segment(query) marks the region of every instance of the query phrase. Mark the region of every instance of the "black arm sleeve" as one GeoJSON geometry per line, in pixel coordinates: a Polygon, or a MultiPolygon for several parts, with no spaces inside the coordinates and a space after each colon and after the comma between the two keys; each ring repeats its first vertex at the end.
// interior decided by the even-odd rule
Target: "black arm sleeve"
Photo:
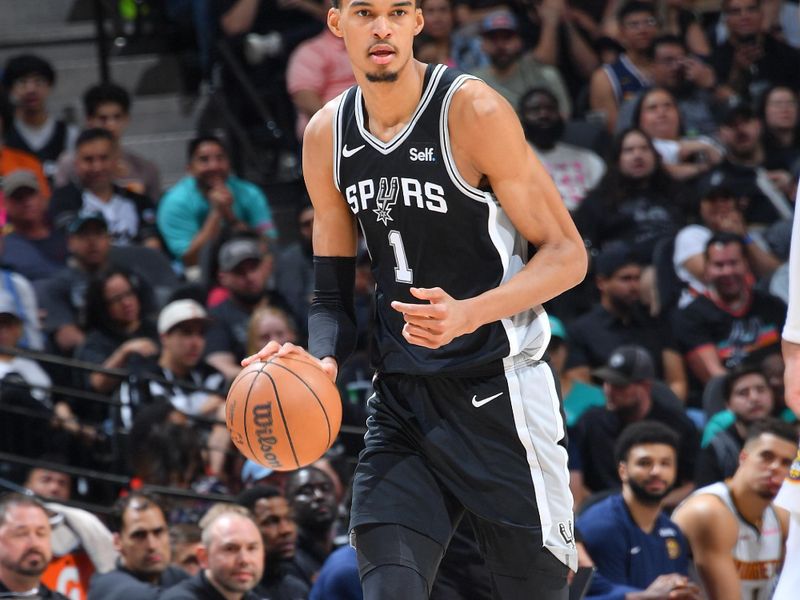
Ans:
{"type": "Polygon", "coordinates": [[[355,257],[326,257],[314,256],[314,297],[310,308],[308,325],[309,333],[309,352],[317,358],[334,357],[340,367],[355,349],[357,336],[354,302],[355,268],[355,257]]]}

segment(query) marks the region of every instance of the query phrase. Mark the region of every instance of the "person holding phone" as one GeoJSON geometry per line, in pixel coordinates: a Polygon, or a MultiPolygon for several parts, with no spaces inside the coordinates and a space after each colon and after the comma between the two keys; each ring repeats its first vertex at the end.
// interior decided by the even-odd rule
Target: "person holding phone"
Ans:
{"type": "Polygon", "coordinates": [[[724,22],[729,32],[729,38],[714,48],[711,59],[719,84],[716,92],[718,101],[728,101],[735,97],[752,99],[758,96],[771,84],[781,84],[796,90],[800,89],[800,71],[786,66],[796,64],[800,56],[800,52],[769,34],[762,31],[761,26],[763,18],[763,0],[723,0],[721,8],[724,22]]]}

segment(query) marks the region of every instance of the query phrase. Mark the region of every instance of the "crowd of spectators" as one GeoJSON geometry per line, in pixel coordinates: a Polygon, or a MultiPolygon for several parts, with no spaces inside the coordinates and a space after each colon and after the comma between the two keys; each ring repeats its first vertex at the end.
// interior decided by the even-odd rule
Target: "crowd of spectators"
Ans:
{"type": "MultiPolygon", "coordinates": [[[[517,108],[524,134],[559,189],[591,255],[591,273],[581,285],[547,304],[552,333],[547,355],[562,389],[581,564],[597,566],[589,598],[701,598],[703,590],[759,590],[780,571],[780,553],[758,563],[733,553],[738,528],[761,521],[789,465],[796,418],[784,404],[779,338],[786,314],[788,249],[800,163],[800,17],[796,3],[773,0],[480,0],[420,0],[426,23],[415,43],[416,56],[474,73],[517,108]],[[771,482],[754,482],[755,472],[771,468],[771,482]],[[714,517],[718,546],[706,534],[714,517]],[[694,559],[700,579],[688,579],[694,559]]],[[[157,164],[125,148],[125,129],[135,116],[129,91],[111,82],[86,89],[82,123],[66,123],[51,114],[47,101],[59,75],[45,59],[25,53],[3,64],[0,115],[0,452],[15,454],[22,462],[0,462],[2,486],[27,488],[47,503],[16,494],[0,499],[0,594],[48,586],[74,598],[212,598],[216,589],[229,598],[359,598],[357,565],[346,536],[349,485],[370,390],[368,356],[372,280],[366,248],[357,257],[356,298],[359,350],[339,371],[346,430],[333,450],[312,467],[281,474],[244,460],[232,447],[224,425],[224,398],[241,360],[271,340],[304,344],[312,292],[313,207],[298,193],[281,228],[268,190],[235,173],[233,151],[225,137],[199,130],[186,149],[186,176],[165,188],[157,164]],[[12,528],[33,532],[24,548],[12,528]],[[107,481],[86,476],[91,471],[115,475],[107,481]]],[[[218,77],[245,131],[258,138],[263,124],[237,91],[238,81],[217,55],[218,40],[228,45],[297,152],[308,117],[354,82],[343,43],[323,26],[327,7],[315,0],[200,0],[168,3],[165,14],[193,27],[203,77],[218,77]]],[[[456,532],[432,598],[492,597],[468,524],[456,532]]]]}

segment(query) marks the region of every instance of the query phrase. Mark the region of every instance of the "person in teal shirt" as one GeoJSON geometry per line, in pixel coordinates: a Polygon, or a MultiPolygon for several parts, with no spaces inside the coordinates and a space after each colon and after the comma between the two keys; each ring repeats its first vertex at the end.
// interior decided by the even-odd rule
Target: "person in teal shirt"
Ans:
{"type": "Polygon", "coordinates": [[[247,228],[258,232],[272,239],[277,239],[277,232],[266,196],[257,186],[231,174],[229,157],[221,140],[215,136],[207,135],[193,139],[188,145],[188,175],[176,183],[162,198],[158,208],[157,219],[158,228],[171,255],[186,268],[197,264],[203,247],[215,240],[224,227],[235,229],[247,228]]]}
{"type": "Polygon", "coordinates": [[[561,320],[548,314],[551,332],[551,339],[548,349],[551,367],[559,379],[562,393],[566,422],[568,429],[574,427],[583,413],[588,409],[594,406],[605,406],[605,397],[601,387],[565,377],[564,370],[568,354],[568,340],[565,328],[561,320]]]}

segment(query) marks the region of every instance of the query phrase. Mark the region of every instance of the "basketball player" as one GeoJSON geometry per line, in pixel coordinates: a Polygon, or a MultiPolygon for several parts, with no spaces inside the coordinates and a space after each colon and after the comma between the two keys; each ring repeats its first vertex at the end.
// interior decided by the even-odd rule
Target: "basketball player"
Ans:
{"type": "MultiPolygon", "coordinates": [[[[786,403],[800,419],[800,210],[796,210],[794,216],[789,263],[789,299],[787,316],[783,332],[782,346],[785,365],[785,393],[786,403]]],[[[796,567],[800,562],[800,448],[794,463],[775,501],[777,505],[789,511],[790,515],[789,535],[787,539],[785,565],[795,565],[782,571],[773,600],[788,600],[796,598],[800,583],[800,569],[796,567]]],[[[800,188],[798,188],[798,197],[795,201],[800,200],[800,188]]]]}
{"type": "MultiPolygon", "coordinates": [[[[541,361],[551,333],[541,304],[577,284],[585,275],[587,258],[583,244],[552,181],[527,144],[513,107],[483,82],[440,65],[426,65],[412,58],[412,42],[423,26],[422,11],[409,0],[335,0],[328,14],[328,28],[345,42],[358,84],[331,102],[313,117],[305,133],[303,163],[306,184],[314,206],[315,300],[309,316],[309,348],[333,377],[354,346],[353,294],[358,225],[364,234],[376,282],[376,319],[373,343],[376,394],[369,401],[368,431],[354,482],[351,528],[365,600],[427,599],[442,555],[458,522],[465,513],[473,526],[492,579],[495,598],[566,599],[566,572],[577,567],[562,415],[550,367],[541,361]],[[528,257],[529,242],[537,252],[528,257]]],[[[271,343],[244,363],[300,350],[271,343]]]]}
{"type": "Polygon", "coordinates": [[[793,426],[773,418],[756,421],[750,428],[740,455],[738,468],[731,479],[715,483],[697,490],[675,510],[672,519],[689,540],[695,564],[709,600],[770,600],[783,563],[790,569],[796,568],[783,561],[784,542],[788,527],[788,514],[783,509],[775,507],[773,502],[795,456],[796,433],[793,426]]]}

